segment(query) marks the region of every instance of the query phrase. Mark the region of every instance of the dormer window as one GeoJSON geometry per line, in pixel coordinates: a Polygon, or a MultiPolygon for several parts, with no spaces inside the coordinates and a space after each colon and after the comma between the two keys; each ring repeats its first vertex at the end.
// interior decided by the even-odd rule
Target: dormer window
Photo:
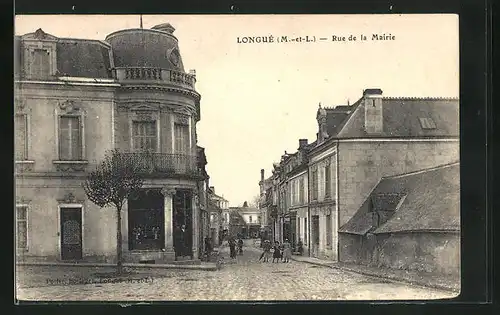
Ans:
{"type": "Polygon", "coordinates": [[[57,42],[57,38],[51,35],[46,33],[40,29],[33,33],[23,35],[21,39],[23,43],[23,61],[24,59],[23,68],[23,73],[27,79],[40,80],[46,80],[57,74],[57,54],[56,50],[57,42]]]}

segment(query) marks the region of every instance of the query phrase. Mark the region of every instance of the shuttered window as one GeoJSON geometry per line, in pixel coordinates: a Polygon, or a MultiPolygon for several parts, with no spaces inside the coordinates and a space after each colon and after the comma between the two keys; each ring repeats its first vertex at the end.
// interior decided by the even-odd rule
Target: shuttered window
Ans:
{"type": "Polygon", "coordinates": [[[15,159],[18,161],[22,161],[27,160],[28,151],[27,148],[27,115],[16,115],[15,118],[15,159]]]}
{"type": "Polygon", "coordinates": [[[133,148],[134,152],[146,152],[144,151],[152,152],[156,152],[157,144],[157,134],[156,121],[134,121],[133,124],[133,148]]]}
{"type": "Polygon", "coordinates": [[[80,117],[74,116],[60,116],[59,121],[59,159],[64,161],[65,160],[82,160],[82,147],[81,128],[81,124],[80,117]]]}
{"type": "Polygon", "coordinates": [[[175,152],[181,154],[186,154],[189,150],[189,129],[188,125],[180,124],[175,124],[174,129],[175,127],[175,152]]]}
{"type": "Polygon", "coordinates": [[[27,226],[27,207],[25,206],[17,206],[16,209],[16,238],[17,248],[19,249],[26,250],[27,248],[28,241],[27,226]]]}
{"type": "Polygon", "coordinates": [[[50,54],[48,50],[42,49],[36,49],[31,52],[30,69],[30,73],[31,77],[39,79],[43,79],[47,78],[50,74],[50,54]]]}

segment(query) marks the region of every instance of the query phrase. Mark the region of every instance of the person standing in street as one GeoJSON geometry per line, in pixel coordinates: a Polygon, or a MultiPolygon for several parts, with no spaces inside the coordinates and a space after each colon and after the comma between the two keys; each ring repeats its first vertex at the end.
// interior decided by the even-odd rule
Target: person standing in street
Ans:
{"type": "Polygon", "coordinates": [[[270,257],[271,244],[269,240],[265,240],[262,245],[263,249],[263,251],[259,259],[259,261],[263,259],[264,262],[268,262],[270,257]]]}
{"type": "Polygon", "coordinates": [[[236,257],[236,243],[234,239],[234,238],[231,237],[228,241],[228,243],[230,250],[230,258],[235,259],[236,257]]]}
{"type": "Polygon", "coordinates": [[[279,241],[275,241],[275,244],[273,248],[273,258],[272,262],[274,263],[275,261],[275,259],[278,263],[281,257],[281,253],[279,241]]]}
{"type": "Polygon", "coordinates": [[[283,262],[286,263],[290,262],[291,256],[291,245],[288,239],[285,239],[284,243],[283,244],[283,262]]]}

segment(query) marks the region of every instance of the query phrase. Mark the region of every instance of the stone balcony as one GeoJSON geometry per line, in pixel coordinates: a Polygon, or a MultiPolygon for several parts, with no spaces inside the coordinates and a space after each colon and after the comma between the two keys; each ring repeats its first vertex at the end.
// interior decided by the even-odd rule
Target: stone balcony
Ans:
{"type": "Polygon", "coordinates": [[[146,67],[118,67],[114,69],[116,79],[121,83],[126,84],[148,84],[171,85],[188,89],[193,90],[195,89],[196,76],[195,75],[177,71],[158,68],[146,67]]]}
{"type": "Polygon", "coordinates": [[[136,152],[132,153],[121,153],[127,155],[133,164],[137,166],[140,173],[148,177],[173,177],[178,176],[197,177],[201,176],[197,163],[197,157],[193,155],[175,154],[140,152],[136,152]]]}

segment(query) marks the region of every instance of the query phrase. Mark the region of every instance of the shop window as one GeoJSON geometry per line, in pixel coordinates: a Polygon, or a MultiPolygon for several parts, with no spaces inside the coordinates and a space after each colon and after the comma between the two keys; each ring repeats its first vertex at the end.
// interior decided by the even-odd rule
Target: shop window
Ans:
{"type": "Polygon", "coordinates": [[[153,190],[146,190],[139,193],[135,196],[131,197],[128,202],[129,243],[129,250],[159,250],[164,248],[164,207],[163,202],[164,198],[159,191],[153,190]]]}

